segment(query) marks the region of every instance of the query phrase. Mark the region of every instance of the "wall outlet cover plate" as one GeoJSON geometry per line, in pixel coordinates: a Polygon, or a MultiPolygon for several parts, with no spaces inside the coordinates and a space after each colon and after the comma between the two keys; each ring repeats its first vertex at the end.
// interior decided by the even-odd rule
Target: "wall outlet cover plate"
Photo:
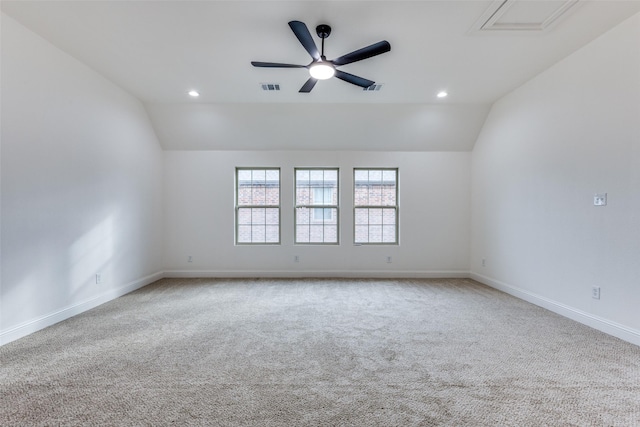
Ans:
{"type": "Polygon", "coordinates": [[[594,197],[594,206],[606,206],[607,204],[607,193],[603,193],[601,194],[595,194],[594,197]]]}

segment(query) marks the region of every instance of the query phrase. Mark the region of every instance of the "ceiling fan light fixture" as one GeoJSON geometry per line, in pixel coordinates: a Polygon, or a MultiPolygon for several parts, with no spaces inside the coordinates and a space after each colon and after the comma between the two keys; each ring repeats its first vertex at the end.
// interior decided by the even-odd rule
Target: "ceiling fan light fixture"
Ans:
{"type": "Polygon", "coordinates": [[[312,62],[307,65],[254,61],[250,61],[254,67],[273,68],[306,68],[311,76],[300,89],[299,93],[309,93],[319,80],[324,80],[335,77],[348,83],[364,88],[372,86],[375,82],[361,77],[338,70],[335,68],[382,54],[391,50],[389,42],[384,40],[351,52],[331,60],[327,60],[324,54],[325,39],[331,34],[331,28],[328,24],[317,25],[316,32],[322,41],[321,50],[319,50],[306,24],[300,21],[289,21],[289,26],[302,46],[312,58],[312,62]]]}
{"type": "Polygon", "coordinates": [[[325,80],[330,78],[335,75],[335,70],[334,65],[327,61],[319,61],[309,67],[310,76],[318,80],[325,80]]]}

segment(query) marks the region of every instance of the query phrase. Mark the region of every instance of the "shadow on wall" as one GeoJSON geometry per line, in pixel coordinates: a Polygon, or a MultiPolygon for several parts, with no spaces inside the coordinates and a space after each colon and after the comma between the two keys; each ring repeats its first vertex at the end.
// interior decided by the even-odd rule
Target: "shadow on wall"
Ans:
{"type": "MultiPolygon", "coordinates": [[[[19,260],[24,270],[28,260],[34,263],[23,274],[22,279],[9,284],[3,279],[3,316],[0,332],[21,327],[85,302],[105,292],[109,283],[114,284],[110,277],[116,257],[115,250],[116,214],[110,214],[103,220],[82,234],[69,245],[51,235],[41,235],[29,247],[33,249],[33,254],[27,258],[22,250],[23,259],[19,260]]],[[[15,258],[21,256],[14,253],[15,258]]]]}

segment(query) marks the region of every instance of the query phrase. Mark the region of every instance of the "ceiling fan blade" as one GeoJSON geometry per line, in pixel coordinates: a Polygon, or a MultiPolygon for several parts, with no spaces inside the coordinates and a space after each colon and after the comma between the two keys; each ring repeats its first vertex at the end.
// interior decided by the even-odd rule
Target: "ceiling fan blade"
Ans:
{"type": "Polygon", "coordinates": [[[290,21],[288,24],[300,42],[314,60],[319,61],[321,58],[320,52],[319,52],[311,35],[307,27],[303,22],[297,21],[290,21]]]}
{"type": "Polygon", "coordinates": [[[365,88],[367,88],[376,82],[370,80],[347,73],[340,70],[335,70],[335,77],[352,84],[365,88]]]}
{"type": "Polygon", "coordinates": [[[280,63],[264,62],[252,61],[251,64],[256,67],[278,68],[305,68],[308,67],[304,65],[288,64],[280,63]]]}
{"type": "Polygon", "coordinates": [[[350,53],[344,55],[338,58],[331,61],[336,66],[344,65],[358,61],[368,58],[390,51],[391,47],[389,43],[385,40],[357,50],[350,53]]]}
{"type": "Polygon", "coordinates": [[[299,91],[301,93],[309,93],[313,88],[317,82],[317,79],[310,77],[305,83],[299,91]]]}

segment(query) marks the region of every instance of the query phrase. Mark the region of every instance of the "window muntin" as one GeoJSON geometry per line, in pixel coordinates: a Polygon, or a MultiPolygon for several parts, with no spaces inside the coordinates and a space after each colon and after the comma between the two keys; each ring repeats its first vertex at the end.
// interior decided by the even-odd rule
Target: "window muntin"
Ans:
{"type": "Polygon", "coordinates": [[[296,168],[294,173],[295,179],[295,243],[312,244],[338,244],[339,225],[338,220],[339,201],[338,168],[308,169],[296,168]]]}
{"type": "Polygon", "coordinates": [[[367,169],[355,168],[354,173],[354,244],[398,244],[398,169],[367,169]]]}
{"type": "Polygon", "coordinates": [[[236,244],[280,244],[280,168],[236,168],[236,244]]]}

